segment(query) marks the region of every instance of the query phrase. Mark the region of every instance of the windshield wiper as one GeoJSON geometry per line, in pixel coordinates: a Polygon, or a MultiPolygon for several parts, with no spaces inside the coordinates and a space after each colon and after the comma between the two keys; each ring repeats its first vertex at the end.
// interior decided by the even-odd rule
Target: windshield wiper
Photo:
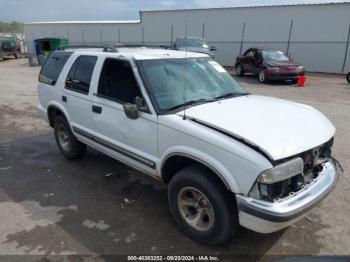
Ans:
{"type": "Polygon", "coordinates": [[[173,107],[167,109],[167,111],[169,111],[183,107],[189,106],[201,103],[214,102],[217,100],[215,99],[199,99],[197,100],[192,100],[188,101],[185,103],[177,105],[173,107]]]}
{"type": "Polygon", "coordinates": [[[235,97],[247,95],[250,93],[241,93],[229,92],[231,93],[227,93],[217,97],[215,97],[215,100],[219,100],[224,98],[235,97]]]}

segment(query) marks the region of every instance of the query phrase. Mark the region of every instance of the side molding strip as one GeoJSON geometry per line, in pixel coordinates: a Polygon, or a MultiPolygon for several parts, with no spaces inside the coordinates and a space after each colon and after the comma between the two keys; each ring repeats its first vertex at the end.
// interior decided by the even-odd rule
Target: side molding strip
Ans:
{"type": "Polygon", "coordinates": [[[97,137],[96,137],[89,133],[76,127],[73,127],[73,130],[80,135],[85,137],[99,144],[116,152],[126,156],[150,168],[155,169],[156,165],[156,163],[150,160],[138,155],[131,152],[113,144],[97,137]]]}

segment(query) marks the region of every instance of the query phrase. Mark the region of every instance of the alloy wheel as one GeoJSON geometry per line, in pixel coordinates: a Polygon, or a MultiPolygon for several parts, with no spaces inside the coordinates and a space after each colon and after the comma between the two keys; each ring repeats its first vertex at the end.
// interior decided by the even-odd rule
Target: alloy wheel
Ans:
{"type": "Polygon", "coordinates": [[[265,80],[265,74],[263,70],[261,70],[259,74],[259,80],[260,82],[264,82],[265,80]]]}
{"type": "Polygon", "coordinates": [[[71,146],[70,140],[69,138],[69,134],[65,127],[62,125],[61,124],[58,128],[57,133],[59,143],[63,150],[67,152],[70,150],[71,146]]]}
{"type": "Polygon", "coordinates": [[[196,230],[201,231],[206,231],[210,230],[214,223],[214,212],[210,203],[208,199],[202,192],[197,189],[193,187],[185,187],[181,189],[178,195],[177,204],[178,204],[178,208],[182,217],[187,224],[196,230]]]}

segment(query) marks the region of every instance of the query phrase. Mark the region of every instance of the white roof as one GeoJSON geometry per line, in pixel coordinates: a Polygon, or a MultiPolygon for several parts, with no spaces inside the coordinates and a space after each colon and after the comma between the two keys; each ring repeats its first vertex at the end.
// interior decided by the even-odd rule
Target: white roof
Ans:
{"type": "Polygon", "coordinates": [[[94,54],[99,55],[103,54],[109,57],[123,57],[132,58],[138,60],[164,59],[179,58],[189,58],[210,57],[206,54],[202,53],[189,52],[166,49],[158,48],[135,47],[131,48],[123,47],[118,47],[116,52],[102,52],[100,48],[91,48],[71,49],[67,48],[66,51],[72,51],[80,53],[84,53],[89,52],[89,54],[94,54]]]}

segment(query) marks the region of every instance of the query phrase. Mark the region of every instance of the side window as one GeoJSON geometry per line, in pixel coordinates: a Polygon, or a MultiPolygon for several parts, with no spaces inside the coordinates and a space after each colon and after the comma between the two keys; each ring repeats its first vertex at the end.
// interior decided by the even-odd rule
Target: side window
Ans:
{"type": "Polygon", "coordinates": [[[65,88],[74,91],[85,94],[89,93],[90,84],[94,68],[97,60],[97,56],[79,56],[73,64],[71,68],[67,77],[66,82],[65,88]]]}
{"type": "Polygon", "coordinates": [[[133,73],[131,66],[129,62],[120,60],[107,58],[104,63],[100,77],[98,91],[98,95],[118,102],[123,104],[126,103],[133,103],[136,96],[140,97],[142,96],[138,85],[133,73]]]}
{"type": "Polygon", "coordinates": [[[41,82],[50,85],[55,85],[62,70],[66,62],[70,56],[71,56],[72,52],[63,52],[55,51],[50,54],[47,58],[40,72],[39,77],[39,82],[41,82]]]}
{"type": "Polygon", "coordinates": [[[255,56],[254,55],[254,53],[252,49],[251,51],[249,51],[246,55],[246,56],[251,57],[255,56]]]}

